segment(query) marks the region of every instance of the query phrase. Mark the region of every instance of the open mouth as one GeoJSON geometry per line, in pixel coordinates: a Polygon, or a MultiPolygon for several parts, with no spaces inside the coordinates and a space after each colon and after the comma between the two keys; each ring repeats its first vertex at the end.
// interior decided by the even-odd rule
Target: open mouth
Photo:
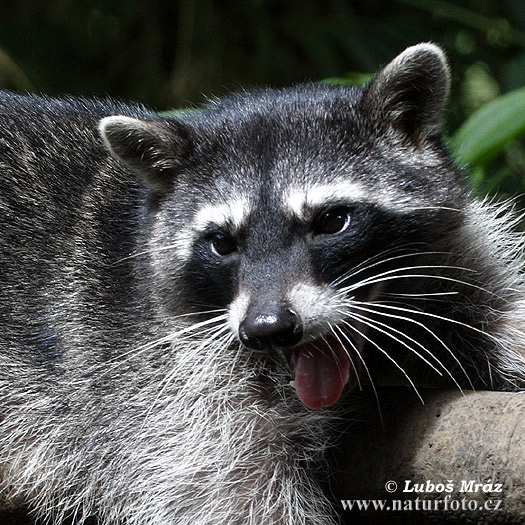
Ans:
{"type": "Polygon", "coordinates": [[[351,365],[348,351],[337,338],[329,334],[326,338],[308,343],[294,348],[291,357],[291,362],[295,375],[294,384],[297,395],[303,404],[310,409],[318,409],[334,405],[340,398],[347,383],[351,382],[351,365]]]}

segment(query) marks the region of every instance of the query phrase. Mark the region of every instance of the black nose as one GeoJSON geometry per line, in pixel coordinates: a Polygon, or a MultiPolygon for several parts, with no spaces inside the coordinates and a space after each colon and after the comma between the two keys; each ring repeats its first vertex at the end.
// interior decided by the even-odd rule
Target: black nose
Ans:
{"type": "Polygon", "coordinates": [[[257,350],[272,348],[288,348],[300,342],[303,332],[302,325],[299,317],[291,308],[283,308],[274,313],[252,313],[249,311],[239,327],[239,337],[242,343],[247,347],[257,350]]]}

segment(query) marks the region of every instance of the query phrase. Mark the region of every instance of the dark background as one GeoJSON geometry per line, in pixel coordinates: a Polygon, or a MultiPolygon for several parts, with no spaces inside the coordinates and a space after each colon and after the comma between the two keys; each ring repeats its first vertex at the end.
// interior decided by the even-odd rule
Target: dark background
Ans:
{"type": "MultiPolygon", "coordinates": [[[[47,93],[51,95],[74,94],[115,97],[140,101],[159,110],[200,104],[207,96],[220,95],[239,88],[260,85],[282,86],[304,81],[348,76],[360,83],[363,73],[371,73],[409,45],[423,41],[433,41],[442,45],[447,51],[454,73],[453,91],[447,114],[447,132],[452,134],[471,113],[499,95],[525,85],[525,0],[291,0],[190,0],[186,1],[94,0],[0,1],[0,88],[47,93]]],[[[495,189],[512,194],[525,189],[525,148],[522,142],[515,141],[486,170],[487,179],[504,170],[504,176],[498,176],[495,189]]]]}

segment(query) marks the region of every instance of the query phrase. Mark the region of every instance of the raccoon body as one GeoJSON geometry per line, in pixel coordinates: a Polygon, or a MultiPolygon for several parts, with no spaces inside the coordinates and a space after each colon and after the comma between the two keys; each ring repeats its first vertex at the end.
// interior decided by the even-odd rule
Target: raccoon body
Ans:
{"type": "Polygon", "coordinates": [[[110,101],[60,100],[6,93],[0,95],[0,361],[0,464],[2,481],[0,499],[5,507],[23,501],[37,518],[49,523],[97,521],[101,524],[333,524],[336,518],[318,482],[335,421],[352,404],[352,390],[381,373],[397,373],[416,390],[421,375],[458,386],[515,390],[525,387],[525,312],[521,257],[523,240],[513,230],[517,219],[509,208],[473,198],[441,141],[441,113],[449,91],[449,71],[442,50],[430,43],[407,49],[379,72],[365,89],[312,85],[237,94],[176,118],[162,118],[144,108],[110,101]]]}

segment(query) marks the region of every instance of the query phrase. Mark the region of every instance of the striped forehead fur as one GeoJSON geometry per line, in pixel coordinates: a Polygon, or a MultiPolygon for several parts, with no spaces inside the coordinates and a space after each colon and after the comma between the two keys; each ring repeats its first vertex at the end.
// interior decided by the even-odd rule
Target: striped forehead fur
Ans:
{"type": "Polygon", "coordinates": [[[245,197],[238,197],[227,202],[209,204],[200,208],[195,215],[191,226],[192,230],[199,233],[205,230],[210,226],[225,228],[234,233],[240,230],[245,223],[250,213],[251,209],[249,200],[245,197]]]}
{"type": "Polygon", "coordinates": [[[306,215],[309,210],[316,208],[328,202],[332,202],[342,198],[346,200],[357,201],[363,200],[367,194],[366,189],[359,183],[347,181],[330,184],[318,184],[310,186],[306,188],[291,188],[285,193],[283,205],[290,216],[301,219],[306,215]]]}
{"type": "Polygon", "coordinates": [[[283,194],[282,204],[288,215],[301,220],[307,219],[310,212],[325,205],[335,203],[355,203],[359,202],[375,204],[398,213],[408,212],[421,207],[424,203],[413,196],[400,193],[390,188],[383,188],[372,192],[362,183],[358,181],[348,181],[344,180],[325,184],[315,184],[304,187],[291,188],[283,194]]]}
{"type": "Polygon", "coordinates": [[[210,228],[215,228],[227,231],[232,234],[236,234],[245,224],[251,212],[251,206],[249,200],[245,197],[238,197],[227,202],[219,203],[210,203],[203,206],[197,210],[190,225],[177,233],[175,240],[175,244],[177,252],[180,258],[184,259],[188,258],[191,253],[192,246],[196,238],[203,232],[210,228]]]}

